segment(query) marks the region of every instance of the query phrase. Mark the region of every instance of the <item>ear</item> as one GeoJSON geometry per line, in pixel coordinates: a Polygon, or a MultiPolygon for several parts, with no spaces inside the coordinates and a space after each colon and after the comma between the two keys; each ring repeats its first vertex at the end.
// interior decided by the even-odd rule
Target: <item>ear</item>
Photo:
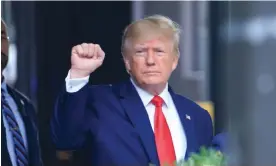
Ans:
{"type": "Polygon", "coordinates": [[[173,72],[176,68],[178,64],[179,58],[178,54],[177,56],[176,54],[173,58],[172,70],[173,72]]]}
{"type": "Polygon", "coordinates": [[[129,58],[124,55],[123,54],[123,58],[127,72],[130,73],[131,69],[130,66],[130,62],[129,58]]]}

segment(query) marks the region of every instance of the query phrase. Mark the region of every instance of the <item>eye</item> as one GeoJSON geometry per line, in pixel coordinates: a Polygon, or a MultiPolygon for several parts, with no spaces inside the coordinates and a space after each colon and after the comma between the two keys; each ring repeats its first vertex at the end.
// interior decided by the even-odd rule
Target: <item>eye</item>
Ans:
{"type": "Polygon", "coordinates": [[[135,54],[140,56],[145,54],[145,50],[139,49],[141,50],[137,50],[136,49],[135,54]]]}
{"type": "Polygon", "coordinates": [[[155,48],[155,52],[160,53],[164,53],[165,51],[161,48],[155,48]]]}
{"type": "Polygon", "coordinates": [[[158,55],[163,55],[165,53],[162,49],[158,49],[155,51],[157,54],[158,55]]]}

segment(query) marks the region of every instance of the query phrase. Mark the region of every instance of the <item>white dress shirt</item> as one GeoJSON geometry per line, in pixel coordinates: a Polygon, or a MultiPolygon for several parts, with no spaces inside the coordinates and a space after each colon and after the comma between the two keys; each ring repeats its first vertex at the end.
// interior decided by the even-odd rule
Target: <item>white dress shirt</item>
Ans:
{"type": "MultiPolygon", "coordinates": [[[[164,105],[163,103],[162,109],[170,130],[174,147],[177,161],[184,160],[185,155],[187,148],[187,141],[185,133],[182,124],[175,106],[171,96],[168,90],[168,84],[165,89],[163,91],[159,96],[164,100],[164,105]]],[[[154,96],[137,86],[133,80],[131,78],[131,81],[138,93],[148,114],[152,129],[154,132],[154,119],[155,107],[151,102],[154,96]]],[[[76,92],[86,85],[88,83],[89,77],[74,79],[70,79],[70,70],[65,80],[66,82],[66,88],[67,92],[72,93],[76,92]]]]}
{"type": "MultiPolygon", "coordinates": [[[[18,110],[18,107],[16,103],[12,97],[8,92],[6,83],[4,81],[1,85],[1,87],[3,90],[5,98],[8,103],[9,106],[12,110],[14,114],[16,120],[19,126],[19,129],[22,135],[26,150],[28,150],[27,141],[27,137],[25,129],[24,123],[20,114],[18,110]]],[[[3,123],[5,127],[6,131],[6,139],[8,152],[11,160],[12,166],[17,166],[16,157],[14,146],[13,137],[11,132],[9,129],[9,125],[5,116],[4,117],[2,112],[3,123]]]]}

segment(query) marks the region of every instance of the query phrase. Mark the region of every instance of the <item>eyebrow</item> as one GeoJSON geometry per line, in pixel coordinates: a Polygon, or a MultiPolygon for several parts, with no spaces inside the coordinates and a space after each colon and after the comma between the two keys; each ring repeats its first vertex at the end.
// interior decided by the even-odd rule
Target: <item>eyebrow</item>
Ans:
{"type": "Polygon", "coordinates": [[[138,44],[140,45],[136,45],[135,44],[134,49],[144,49],[148,47],[146,45],[138,44]]]}

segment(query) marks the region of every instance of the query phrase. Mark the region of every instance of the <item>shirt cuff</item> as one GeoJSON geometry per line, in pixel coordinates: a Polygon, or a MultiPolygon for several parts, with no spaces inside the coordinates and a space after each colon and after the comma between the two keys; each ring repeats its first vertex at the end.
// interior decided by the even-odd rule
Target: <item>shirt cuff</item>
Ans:
{"type": "Polygon", "coordinates": [[[69,93],[73,93],[78,91],[82,88],[89,82],[89,78],[90,76],[85,77],[81,78],[77,78],[73,79],[70,78],[70,69],[66,78],[65,77],[66,87],[66,91],[69,93]]]}

